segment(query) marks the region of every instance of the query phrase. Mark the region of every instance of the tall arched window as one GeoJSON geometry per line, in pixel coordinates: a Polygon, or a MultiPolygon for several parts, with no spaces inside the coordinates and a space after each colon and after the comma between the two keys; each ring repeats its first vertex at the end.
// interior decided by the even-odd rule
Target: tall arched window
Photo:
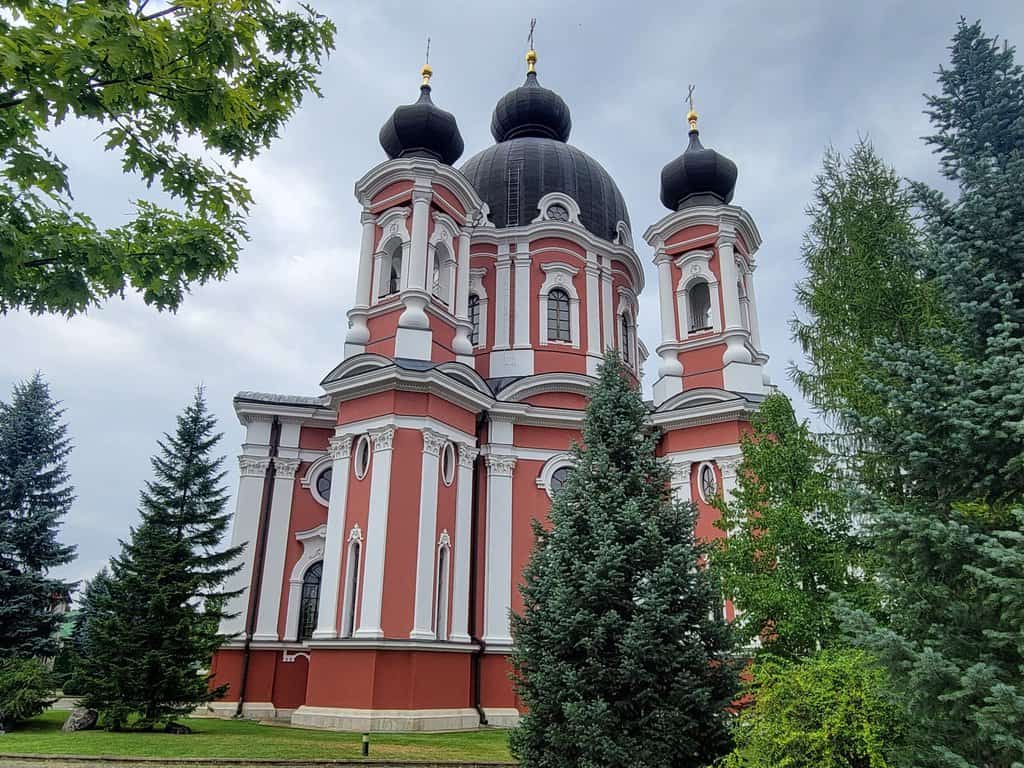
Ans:
{"type": "Polygon", "coordinates": [[[472,345],[477,346],[480,341],[479,337],[480,333],[480,300],[478,295],[474,293],[469,295],[468,304],[468,313],[471,324],[470,339],[472,345]]]}
{"type": "Polygon", "coordinates": [[[298,640],[302,641],[311,638],[313,633],[317,626],[319,601],[323,567],[322,562],[316,562],[309,567],[303,577],[299,617],[298,640]]]}
{"type": "Polygon", "coordinates": [[[361,549],[361,542],[357,539],[350,542],[344,587],[345,600],[342,613],[342,628],[341,637],[345,638],[352,637],[354,631],[361,549]]]}
{"type": "Polygon", "coordinates": [[[390,268],[387,287],[387,295],[397,294],[400,290],[402,266],[403,261],[401,247],[398,247],[392,254],[390,261],[390,268]]]}
{"type": "Polygon", "coordinates": [[[569,296],[564,290],[555,288],[547,294],[548,330],[548,341],[572,341],[570,326],[570,301],[569,296]]]}
{"type": "Polygon", "coordinates": [[[623,360],[626,364],[631,364],[632,334],[632,328],[629,313],[624,311],[621,317],[621,352],[623,360]]]}
{"type": "Polygon", "coordinates": [[[446,640],[448,635],[448,629],[449,601],[448,597],[449,587],[449,555],[450,549],[447,544],[443,544],[438,548],[437,593],[435,603],[435,636],[437,640],[446,640]]]}
{"type": "Polygon", "coordinates": [[[750,315],[749,300],[742,276],[737,283],[737,293],[739,301],[741,323],[745,329],[750,330],[750,315]]]}
{"type": "Polygon", "coordinates": [[[702,281],[694,284],[688,291],[689,321],[689,331],[694,332],[707,330],[712,328],[711,311],[711,298],[708,283],[702,281]]]}

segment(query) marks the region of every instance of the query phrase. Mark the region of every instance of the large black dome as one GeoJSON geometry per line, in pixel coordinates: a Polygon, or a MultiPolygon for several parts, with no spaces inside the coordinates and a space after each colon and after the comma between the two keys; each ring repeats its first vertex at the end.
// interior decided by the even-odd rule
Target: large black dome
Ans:
{"type": "Polygon", "coordinates": [[[434,105],[430,97],[429,72],[424,68],[425,81],[421,87],[421,95],[415,103],[398,107],[381,128],[379,136],[380,143],[390,159],[402,157],[428,157],[449,165],[454,164],[463,153],[464,144],[454,116],[434,105]]]}
{"type": "Polygon", "coordinates": [[[672,211],[695,205],[717,205],[728,204],[732,199],[738,174],[737,167],[733,161],[712,149],[705,149],[701,143],[695,124],[697,115],[693,113],[693,126],[689,133],[689,145],[682,155],[664,166],[661,175],[661,202],[672,211]]]}

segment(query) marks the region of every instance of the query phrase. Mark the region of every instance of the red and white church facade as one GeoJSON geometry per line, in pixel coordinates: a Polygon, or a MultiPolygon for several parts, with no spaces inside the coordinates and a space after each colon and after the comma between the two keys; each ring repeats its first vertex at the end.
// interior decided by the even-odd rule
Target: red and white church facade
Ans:
{"type": "MultiPolygon", "coordinates": [[[[379,137],[388,157],[354,186],[362,212],[361,250],[343,360],[323,378],[319,396],[296,396],[240,392],[233,405],[245,430],[232,543],[245,545],[242,567],[228,588],[242,590],[222,631],[233,637],[212,659],[213,684],[229,684],[226,698],[211,705],[217,714],[283,719],[299,725],[361,731],[462,729],[514,723],[520,711],[510,676],[510,613],[522,608],[517,584],[532,547],[531,520],[544,519],[570,465],[569,446],[579,439],[588,390],[604,352],[617,349],[638,380],[647,351],[636,332],[644,274],[622,195],[599,163],[568,143],[572,120],[566,102],[538,82],[532,50],[525,83],[500,99],[491,120],[495,144],[456,168],[464,146],[453,116],[432,104],[427,66],[418,102],[394,110],[379,137]]],[[[671,463],[675,493],[699,505],[698,535],[717,536],[708,499],[734,487],[741,435],[767,388],[752,279],[761,238],[749,214],[731,203],[737,172],[732,161],[701,145],[691,110],[689,147],[662,171],[661,198],[670,212],[644,232],[656,270],[661,333],[650,420],[664,431],[659,451],[671,463]]]]}

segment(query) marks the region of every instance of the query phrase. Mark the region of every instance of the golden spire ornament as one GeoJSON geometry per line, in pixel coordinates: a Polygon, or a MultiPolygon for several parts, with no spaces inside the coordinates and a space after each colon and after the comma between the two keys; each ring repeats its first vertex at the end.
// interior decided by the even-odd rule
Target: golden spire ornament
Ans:
{"type": "Polygon", "coordinates": [[[433,72],[432,68],[429,64],[430,44],[431,41],[428,35],[426,46],[425,63],[421,70],[421,74],[422,78],[421,87],[428,86],[433,72]]]}
{"type": "Polygon", "coordinates": [[[689,104],[689,109],[686,118],[688,122],[690,131],[697,131],[697,127],[698,113],[695,111],[694,106],[693,93],[695,88],[695,84],[690,84],[688,88],[688,93],[687,100],[689,104]]]}
{"type": "Polygon", "coordinates": [[[527,69],[527,74],[536,73],[535,67],[537,59],[537,54],[534,48],[534,32],[536,24],[536,18],[532,18],[530,22],[530,28],[528,38],[528,51],[526,55],[527,69]]]}

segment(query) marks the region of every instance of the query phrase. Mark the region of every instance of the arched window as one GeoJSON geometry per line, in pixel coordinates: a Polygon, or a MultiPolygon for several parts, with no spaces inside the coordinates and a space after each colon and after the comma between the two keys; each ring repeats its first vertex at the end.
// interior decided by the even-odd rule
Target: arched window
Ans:
{"type": "Polygon", "coordinates": [[[572,341],[570,326],[570,300],[568,295],[564,290],[555,288],[547,294],[548,330],[548,341],[572,341]]]}
{"type": "Polygon", "coordinates": [[[403,259],[401,251],[399,247],[392,255],[390,262],[390,270],[389,274],[387,295],[397,294],[400,290],[401,276],[403,259]]]}
{"type": "Polygon", "coordinates": [[[431,278],[431,292],[433,296],[441,301],[447,307],[450,299],[451,277],[454,265],[448,250],[443,244],[439,243],[434,250],[433,266],[431,278]]]}
{"type": "Polygon", "coordinates": [[[480,341],[479,337],[480,329],[480,300],[478,295],[474,293],[469,295],[468,304],[468,313],[471,324],[470,341],[473,346],[477,346],[480,341]]]}
{"type": "Polygon", "coordinates": [[[694,284],[688,291],[689,319],[689,331],[694,332],[707,330],[712,328],[711,313],[711,298],[708,283],[703,281],[694,284]]]}
{"type": "Polygon", "coordinates": [[[436,577],[437,591],[435,603],[435,636],[437,640],[446,640],[448,636],[449,596],[449,556],[450,548],[445,542],[438,549],[437,579],[436,577]]]}
{"type": "Polygon", "coordinates": [[[316,562],[309,567],[303,577],[299,617],[298,641],[303,641],[311,638],[313,633],[317,626],[319,601],[323,567],[322,562],[316,562]]]}
{"type": "Polygon", "coordinates": [[[628,311],[621,314],[621,353],[624,363],[631,364],[632,334],[632,328],[628,311]]]}
{"type": "Polygon", "coordinates": [[[552,474],[549,482],[550,494],[552,498],[559,493],[566,483],[570,473],[570,466],[564,466],[555,470],[552,474]]]}
{"type": "Polygon", "coordinates": [[[359,539],[350,541],[344,588],[345,592],[345,600],[342,615],[342,628],[341,637],[345,638],[352,637],[354,631],[361,549],[361,544],[359,539]]]}
{"type": "Polygon", "coordinates": [[[737,282],[737,293],[739,301],[740,313],[740,318],[742,326],[749,331],[750,329],[750,316],[749,299],[746,291],[743,276],[737,282]]]}
{"type": "Polygon", "coordinates": [[[328,467],[317,476],[315,483],[316,494],[323,500],[329,503],[333,472],[332,467],[328,467]]]}

